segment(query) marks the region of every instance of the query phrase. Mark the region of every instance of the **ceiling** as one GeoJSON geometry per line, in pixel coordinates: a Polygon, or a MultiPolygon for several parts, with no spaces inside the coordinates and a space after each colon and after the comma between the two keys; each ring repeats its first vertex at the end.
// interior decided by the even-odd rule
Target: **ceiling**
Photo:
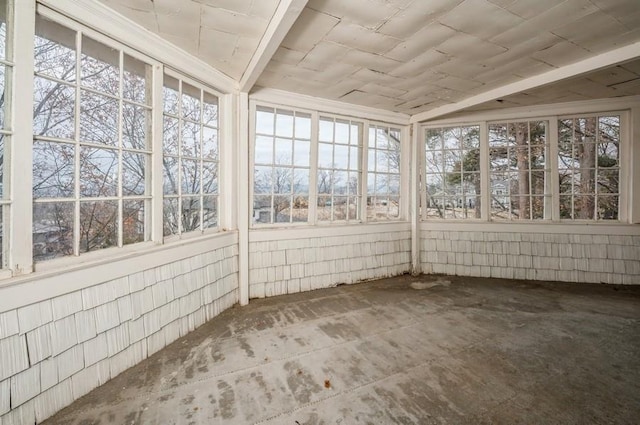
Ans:
{"type": "MultiPolygon", "coordinates": [[[[510,84],[529,80],[537,76],[640,41],[640,5],[637,0],[347,0],[282,0],[283,4],[296,2],[305,6],[279,38],[272,29],[286,24],[276,18],[280,0],[99,0],[112,8],[238,81],[249,72],[255,73],[256,86],[277,89],[414,115],[453,105],[510,84]],[[264,66],[251,68],[254,54],[264,61],[264,66]]],[[[640,94],[640,59],[623,64],[603,62],[589,69],[572,71],[575,76],[562,74],[556,81],[544,81],[544,86],[525,89],[499,98],[477,102],[471,109],[483,109],[640,94]]]]}

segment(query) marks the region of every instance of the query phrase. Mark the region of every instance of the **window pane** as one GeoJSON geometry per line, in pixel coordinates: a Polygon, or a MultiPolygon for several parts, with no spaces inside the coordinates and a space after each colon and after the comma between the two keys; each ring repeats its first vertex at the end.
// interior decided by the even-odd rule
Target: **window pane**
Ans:
{"type": "MultiPolygon", "coordinates": [[[[474,126],[434,129],[428,130],[425,141],[427,177],[427,209],[426,214],[428,218],[461,219],[480,218],[480,190],[479,126],[474,126]]],[[[397,196],[399,192],[400,175],[398,171],[390,180],[389,192],[397,196]]],[[[399,170],[399,159],[393,151],[388,151],[387,158],[389,162],[389,170],[399,170]]],[[[496,148],[494,143],[490,149],[490,155],[493,165],[495,158],[495,151],[502,148],[496,148]]],[[[502,128],[495,126],[490,126],[490,132],[496,133],[502,128]]]]}
{"type": "Polygon", "coordinates": [[[201,91],[198,89],[188,84],[183,82],[182,85],[182,117],[190,120],[200,122],[200,97],[201,91]]]}
{"type": "Polygon", "coordinates": [[[333,159],[333,145],[325,143],[319,143],[318,162],[318,166],[328,168],[333,167],[334,162],[333,159]]]}
{"type": "Polygon", "coordinates": [[[308,221],[308,209],[309,201],[308,197],[304,196],[296,196],[293,198],[292,209],[292,222],[304,222],[308,221]]]}
{"type": "Polygon", "coordinates": [[[182,128],[182,143],[181,154],[188,157],[197,158],[200,154],[200,125],[198,124],[187,121],[183,121],[182,128]]]}
{"type": "Polygon", "coordinates": [[[182,178],[182,182],[181,186],[182,190],[182,194],[196,194],[200,193],[200,173],[198,161],[183,159],[181,160],[182,178]]]}
{"type": "Polygon", "coordinates": [[[214,160],[218,160],[219,151],[218,138],[218,130],[213,128],[207,127],[203,127],[203,131],[202,152],[203,158],[206,158],[214,160]]]}
{"type": "Polygon", "coordinates": [[[273,168],[269,167],[255,167],[254,174],[254,192],[258,194],[263,194],[272,193],[273,185],[273,168]]]}
{"type": "Polygon", "coordinates": [[[128,152],[122,152],[122,169],[122,192],[123,196],[146,195],[146,181],[145,177],[146,163],[148,159],[148,155],[128,152]]]}
{"type": "Polygon", "coordinates": [[[178,194],[178,158],[172,157],[163,157],[163,194],[167,195],[174,194],[178,194]]]}
{"type": "Polygon", "coordinates": [[[164,73],[163,82],[163,111],[168,114],[174,115],[178,115],[179,103],[179,81],[172,77],[164,73]]]}
{"type": "Polygon", "coordinates": [[[82,141],[97,143],[113,146],[117,146],[118,142],[118,100],[107,96],[96,94],[82,89],[81,93],[80,136],[82,141]]]}
{"type": "Polygon", "coordinates": [[[255,145],[255,164],[273,164],[273,139],[270,137],[260,136],[256,136],[255,145]]]}
{"type": "Polygon", "coordinates": [[[275,144],[275,164],[284,165],[292,165],[292,141],[288,139],[276,139],[275,144]]]}
{"type": "Polygon", "coordinates": [[[293,181],[294,183],[293,192],[299,194],[307,194],[309,190],[309,170],[305,169],[293,169],[293,181]]]}
{"type": "Polygon", "coordinates": [[[182,200],[182,210],[181,214],[182,220],[182,231],[186,232],[198,230],[200,227],[200,197],[183,197],[182,200]]]}
{"type": "Polygon", "coordinates": [[[278,167],[274,169],[274,193],[291,193],[292,189],[292,185],[293,171],[291,168],[278,167]]]}
{"type": "Polygon", "coordinates": [[[218,164],[215,162],[203,162],[203,193],[208,194],[214,194],[218,193],[218,164]]]}
{"type": "Polygon", "coordinates": [[[296,140],[294,144],[294,165],[301,166],[309,166],[310,162],[310,142],[296,140]]]}
{"type": "Polygon", "coordinates": [[[163,152],[167,154],[178,155],[178,138],[179,120],[175,118],[164,116],[163,123],[163,152]]]}
{"type": "Polygon", "coordinates": [[[293,113],[289,111],[277,110],[276,121],[276,131],[275,135],[281,137],[293,137],[293,125],[294,121],[293,117],[293,113]]]}
{"type": "Polygon", "coordinates": [[[256,195],[254,196],[253,215],[253,223],[270,223],[272,214],[271,213],[271,196],[256,195]]]}
{"type": "Polygon", "coordinates": [[[274,203],[275,223],[286,223],[291,222],[291,198],[289,195],[285,196],[281,195],[274,196],[274,203]]]}
{"type": "Polygon", "coordinates": [[[124,54],[123,88],[123,97],[124,99],[144,104],[149,104],[150,98],[149,100],[147,80],[146,76],[150,73],[150,66],[126,54],[124,54]]]}
{"type": "Polygon", "coordinates": [[[57,198],[73,196],[74,190],[74,175],[75,149],[73,145],[49,142],[38,142],[33,143],[33,198],[57,198]]]}
{"type": "Polygon", "coordinates": [[[209,126],[214,127],[218,127],[218,98],[215,96],[206,92],[203,92],[204,101],[203,104],[203,124],[209,126]]]}
{"type": "Polygon", "coordinates": [[[217,227],[218,223],[218,196],[204,196],[203,199],[203,229],[217,227]]]}
{"type": "Polygon", "coordinates": [[[311,137],[311,116],[307,114],[301,114],[297,113],[295,119],[295,139],[304,139],[309,140],[311,137]]]}
{"type": "Polygon", "coordinates": [[[125,200],[123,203],[123,244],[126,245],[138,242],[141,242],[145,240],[145,228],[144,224],[145,210],[145,201],[139,200],[125,200]]]}
{"type": "Polygon", "coordinates": [[[35,135],[39,135],[64,139],[75,139],[75,115],[74,111],[75,105],[75,91],[73,87],[60,83],[55,82],[41,77],[34,77],[34,107],[33,130],[35,135]]]}
{"type": "Polygon", "coordinates": [[[179,233],[179,223],[180,213],[178,205],[178,198],[165,198],[163,202],[163,236],[167,236],[179,233]]]}
{"type": "Polygon", "coordinates": [[[76,81],[76,76],[75,31],[70,30],[58,24],[36,15],[36,33],[34,49],[35,71],[36,73],[48,76],[65,81],[76,81]]]}
{"type": "Polygon", "coordinates": [[[84,197],[92,197],[117,196],[118,176],[118,158],[117,151],[108,149],[103,149],[84,147],[80,147],[80,195],[84,197]]]}
{"type": "Polygon", "coordinates": [[[120,86],[119,82],[120,78],[119,73],[119,52],[99,42],[87,37],[82,37],[82,44],[81,69],[81,80],[82,86],[88,88],[113,95],[118,95],[120,86]]]}
{"type": "Polygon", "coordinates": [[[274,126],[274,115],[271,109],[260,108],[256,112],[256,133],[266,135],[275,135],[274,126]]]}
{"type": "Polygon", "coordinates": [[[73,254],[73,238],[74,204],[71,202],[55,202],[51,203],[33,203],[33,258],[35,262],[43,261],[73,254]]]}
{"type": "Polygon", "coordinates": [[[147,142],[147,129],[149,128],[150,118],[150,112],[147,108],[131,104],[125,102],[123,105],[123,113],[122,117],[123,121],[123,133],[122,135],[124,148],[141,150],[148,149],[147,142]]]}
{"type": "Polygon", "coordinates": [[[325,142],[331,142],[334,140],[333,131],[333,121],[328,119],[320,119],[319,124],[319,140],[325,142]]]}
{"type": "Polygon", "coordinates": [[[89,201],[80,203],[80,244],[79,249],[81,253],[91,251],[117,246],[117,201],[89,201]]]}

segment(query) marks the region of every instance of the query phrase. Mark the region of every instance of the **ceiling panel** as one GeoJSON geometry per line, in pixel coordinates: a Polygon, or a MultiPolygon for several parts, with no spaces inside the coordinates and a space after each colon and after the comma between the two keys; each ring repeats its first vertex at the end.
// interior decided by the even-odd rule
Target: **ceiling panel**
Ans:
{"type": "MultiPolygon", "coordinates": [[[[257,85],[368,106],[374,106],[411,115],[445,105],[582,60],[613,49],[640,41],[640,8],[635,0],[310,0],[258,79],[257,85]]],[[[280,0],[99,0],[234,78],[240,79],[257,47],[280,0]]],[[[613,70],[614,76],[605,72],[550,86],[532,90],[482,105],[477,108],[498,107],[597,97],[615,97],[639,92],[636,79],[625,80],[629,72],[638,75],[635,62],[613,70]]]]}
{"type": "Polygon", "coordinates": [[[99,0],[103,3],[191,54],[203,60],[222,72],[237,80],[241,77],[258,45],[280,0],[99,0]]]}

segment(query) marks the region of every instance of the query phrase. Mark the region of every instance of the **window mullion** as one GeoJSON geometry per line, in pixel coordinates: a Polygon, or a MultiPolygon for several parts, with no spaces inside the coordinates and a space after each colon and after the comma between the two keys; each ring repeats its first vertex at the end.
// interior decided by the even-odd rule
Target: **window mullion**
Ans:
{"type": "Polygon", "coordinates": [[[12,78],[8,85],[10,89],[4,95],[13,134],[9,138],[7,153],[4,157],[9,166],[5,175],[9,184],[5,189],[10,195],[11,202],[8,220],[4,215],[7,208],[3,206],[3,224],[4,239],[9,239],[8,260],[4,260],[14,275],[29,273],[33,270],[32,243],[32,173],[23,171],[31,169],[33,142],[33,87],[35,16],[35,1],[16,0],[14,4],[14,22],[8,35],[9,41],[8,52],[14,55],[12,61],[16,64],[8,73],[12,78]],[[19,92],[19,96],[11,95],[19,92]]]}
{"type": "Polygon", "coordinates": [[[545,186],[545,192],[550,188],[551,198],[550,212],[546,206],[548,203],[545,199],[545,214],[544,218],[547,219],[551,218],[552,221],[558,221],[560,218],[560,206],[559,183],[559,163],[558,158],[559,154],[558,121],[558,117],[551,117],[547,129],[547,136],[549,151],[549,164],[546,168],[545,173],[545,180],[548,182],[545,186]]]}
{"type": "Polygon", "coordinates": [[[308,218],[309,224],[314,225],[317,223],[317,215],[318,193],[317,189],[318,167],[319,135],[319,115],[316,111],[311,114],[310,156],[309,191],[309,199],[308,203],[309,207],[308,214],[308,218]]]}
{"type": "Polygon", "coordinates": [[[123,236],[124,232],[124,218],[123,213],[124,208],[122,196],[123,196],[123,112],[123,91],[124,59],[123,52],[119,50],[119,72],[118,95],[118,131],[117,135],[118,139],[117,143],[118,149],[118,184],[117,188],[118,204],[117,212],[118,216],[117,228],[118,230],[118,241],[117,246],[121,248],[124,244],[123,236]]]}
{"type": "Polygon", "coordinates": [[[488,126],[486,121],[480,123],[480,176],[481,192],[480,196],[481,200],[481,219],[486,221],[490,220],[491,204],[491,193],[490,170],[489,138],[488,131],[488,126]]]}
{"type": "Polygon", "coordinates": [[[76,150],[75,152],[74,173],[75,181],[74,194],[75,198],[74,205],[74,230],[73,235],[74,245],[73,249],[76,256],[80,254],[80,166],[81,147],[80,142],[80,127],[81,105],[81,68],[82,46],[82,33],[78,31],[76,34],[76,77],[74,117],[75,129],[75,133],[74,137],[76,150]]]}
{"type": "MultiPolygon", "coordinates": [[[[358,164],[361,177],[360,188],[361,192],[359,196],[360,202],[360,222],[368,222],[367,211],[368,183],[368,160],[369,138],[369,134],[370,124],[368,120],[365,120],[363,124],[361,147],[358,151],[361,159],[358,164]]],[[[389,197],[388,195],[389,189],[387,185],[387,200],[389,197]]],[[[388,215],[388,209],[387,211],[387,217],[388,215]]]]}
{"type": "Polygon", "coordinates": [[[150,203],[151,207],[150,212],[145,212],[146,217],[152,217],[145,225],[151,225],[151,240],[157,243],[162,242],[163,238],[164,215],[163,212],[164,203],[163,199],[164,193],[163,189],[164,185],[163,178],[163,109],[162,105],[163,99],[163,67],[157,64],[152,67],[150,74],[151,83],[150,96],[152,108],[151,111],[151,131],[146,134],[152,139],[146,142],[151,144],[151,174],[147,176],[147,180],[150,187],[147,194],[151,194],[152,198],[150,203]]]}

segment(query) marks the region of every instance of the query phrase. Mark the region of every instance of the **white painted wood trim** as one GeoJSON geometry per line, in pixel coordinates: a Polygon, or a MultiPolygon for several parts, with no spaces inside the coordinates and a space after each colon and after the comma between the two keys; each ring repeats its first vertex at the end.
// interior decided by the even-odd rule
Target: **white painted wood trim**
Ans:
{"type": "Polygon", "coordinates": [[[527,233],[550,234],[569,234],[592,235],[617,235],[640,236],[640,225],[617,223],[585,222],[538,223],[491,222],[480,222],[476,221],[470,222],[453,222],[436,221],[432,222],[422,222],[420,225],[420,231],[442,231],[479,232],[508,233],[527,233]]]}
{"type": "Polygon", "coordinates": [[[193,56],[150,31],[128,19],[102,3],[94,0],[38,0],[41,4],[53,10],[70,17],[102,33],[147,55],[208,84],[226,93],[236,91],[237,85],[234,80],[203,61],[193,56]]]}
{"type": "Polygon", "coordinates": [[[237,209],[239,240],[239,299],[240,305],[247,305],[249,302],[249,289],[250,285],[249,276],[249,245],[250,207],[249,203],[250,195],[249,191],[250,187],[249,180],[251,175],[249,167],[251,162],[249,144],[249,98],[247,93],[240,93],[237,103],[237,111],[238,127],[237,125],[238,156],[236,180],[237,188],[237,209]]]}
{"type": "MultiPolygon", "coordinates": [[[[12,134],[5,158],[9,158],[9,170],[5,170],[5,178],[10,177],[4,186],[8,189],[11,202],[9,219],[4,231],[9,240],[9,267],[15,276],[33,272],[32,251],[32,179],[33,103],[34,36],[35,32],[35,0],[15,0],[14,5],[14,33],[11,39],[15,65],[11,73],[10,92],[4,95],[9,102],[12,134]]],[[[7,298],[0,295],[0,299],[7,298]]]]}
{"type": "Polygon", "coordinates": [[[287,34],[307,4],[308,0],[281,0],[263,35],[261,40],[248,65],[240,80],[239,89],[242,92],[249,92],[256,82],[266,67],[287,34]]]}
{"type": "Polygon", "coordinates": [[[420,181],[422,162],[420,153],[421,149],[423,129],[416,123],[412,125],[411,137],[410,182],[410,201],[411,205],[410,214],[411,238],[411,248],[412,274],[416,275],[421,273],[420,248],[420,196],[422,191],[419,182],[420,181]]]}
{"type": "Polygon", "coordinates": [[[220,189],[220,229],[237,229],[238,225],[236,191],[236,167],[233,165],[238,164],[239,151],[237,141],[238,137],[236,121],[237,115],[237,107],[235,103],[237,96],[233,94],[222,95],[219,99],[220,106],[219,110],[221,114],[219,118],[220,125],[219,130],[220,159],[219,163],[220,189]]]}
{"type": "Polygon", "coordinates": [[[547,136],[550,152],[549,156],[550,168],[550,175],[547,175],[551,182],[550,187],[551,200],[552,204],[551,209],[551,219],[555,221],[560,220],[560,206],[559,183],[559,175],[557,171],[559,166],[558,157],[559,152],[558,139],[558,120],[553,117],[548,120],[547,131],[547,136]]]}
{"type": "Polygon", "coordinates": [[[6,311],[62,295],[101,283],[174,262],[218,249],[233,246],[238,242],[238,232],[227,232],[210,236],[202,236],[165,245],[150,247],[146,244],[142,249],[130,250],[126,247],[118,250],[119,255],[103,257],[96,256],[94,260],[48,272],[35,272],[29,275],[13,278],[2,282],[0,289],[0,312],[6,311]]]}
{"type": "Polygon", "coordinates": [[[425,122],[424,125],[428,127],[435,127],[482,121],[499,121],[525,119],[540,119],[553,115],[575,115],[593,113],[600,113],[610,111],[622,110],[640,106],[640,96],[626,96],[626,97],[569,102],[522,107],[499,109],[488,111],[473,112],[466,114],[462,113],[450,118],[425,122]]]}
{"type": "Polygon", "coordinates": [[[631,186],[628,191],[630,197],[628,205],[629,211],[629,218],[631,223],[640,223],[640,105],[631,109],[629,128],[630,145],[629,166],[629,178],[631,186]]]}
{"type": "Polygon", "coordinates": [[[152,219],[149,224],[152,226],[151,233],[151,240],[159,244],[163,242],[163,221],[164,217],[163,210],[163,133],[164,129],[163,122],[163,69],[162,65],[157,64],[152,67],[152,136],[152,171],[151,175],[152,183],[152,187],[151,191],[152,219]]]}
{"type": "Polygon", "coordinates": [[[263,88],[257,88],[251,95],[251,100],[259,103],[264,102],[273,103],[288,107],[304,108],[321,112],[346,116],[358,119],[368,119],[396,125],[409,125],[409,115],[373,108],[309,96],[275,89],[263,88]]]}
{"type": "Polygon", "coordinates": [[[486,220],[490,220],[491,206],[491,194],[490,171],[490,159],[488,130],[488,126],[486,122],[482,122],[480,125],[480,165],[481,191],[481,219],[486,220]]]}
{"type": "Polygon", "coordinates": [[[411,122],[420,122],[435,118],[486,102],[538,87],[570,78],[636,58],[640,55],[640,41],[632,44],[622,47],[552,70],[473,96],[456,103],[447,105],[417,114],[411,117],[411,122]]]}
{"type": "Polygon", "coordinates": [[[352,224],[325,226],[307,226],[298,228],[256,229],[252,229],[249,233],[249,243],[257,242],[287,240],[315,238],[330,237],[338,236],[345,237],[356,235],[394,233],[411,230],[411,224],[404,222],[402,223],[382,223],[352,224]]]}

